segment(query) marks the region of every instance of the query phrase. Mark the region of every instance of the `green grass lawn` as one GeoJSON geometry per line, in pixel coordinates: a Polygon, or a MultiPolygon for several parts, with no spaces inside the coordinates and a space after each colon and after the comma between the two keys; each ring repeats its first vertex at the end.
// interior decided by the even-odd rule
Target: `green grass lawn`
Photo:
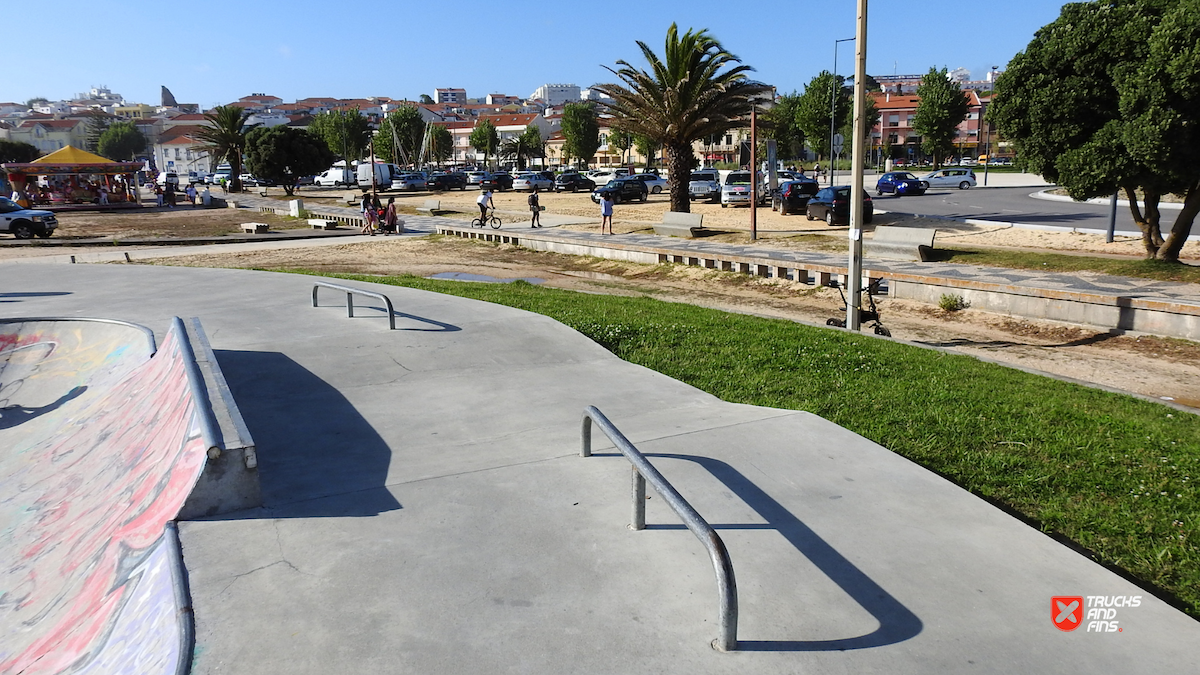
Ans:
{"type": "Polygon", "coordinates": [[[959,356],[843,332],[650,299],[585,294],[530,285],[465,283],[409,277],[338,275],[344,278],[422,289],[497,303],[547,315],[584,333],[620,357],[680,380],[732,402],[810,411],[870,439],[1027,518],[1045,532],[1062,536],[1091,552],[1097,560],[1139,579],[1195,616],[1200,616],[1200,552],[1197,548],[1200,518],[1200,417],[1132,397],[1105,392],[959,356]]]}

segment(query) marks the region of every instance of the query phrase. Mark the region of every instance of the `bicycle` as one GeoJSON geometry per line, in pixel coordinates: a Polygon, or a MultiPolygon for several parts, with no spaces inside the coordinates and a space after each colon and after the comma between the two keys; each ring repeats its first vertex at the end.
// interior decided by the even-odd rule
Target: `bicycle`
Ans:
{"type": "MultiPolygon", "coordinates": [[[[873,297],[878,293],[879,287],[884,279],[878,278],[860,291],[866,293],[868,305],[866,309],[859,305],[859,318],[860,324],[871,323],[874,334],[891,338],[891,332],[880,321],[880,313],[873,297]]],[[[845,318],[832,318],[827,320],[826,325],[845,328],[846,324],[845,318]]],[[[843,301],[842,312],[847,310],[848,301],[840,283],[838,289],[843,301]]]]}
{"type": "Polygon", "coordinates": [[[488,209],[488,213],[486,217],[481,216],[476,218],[471,221],[470,226],[473,228],[477,227],[482,229],[485,225],[489,225],[494,229],[498,229],[501,227],[502,223],[501,219],[494,215],[494,209],[488,209]]]}

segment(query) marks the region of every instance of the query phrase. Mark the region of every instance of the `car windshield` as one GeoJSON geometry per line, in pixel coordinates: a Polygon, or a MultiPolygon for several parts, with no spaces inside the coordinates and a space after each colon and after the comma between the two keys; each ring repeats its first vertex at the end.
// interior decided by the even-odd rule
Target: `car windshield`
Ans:
{"type": "Polygon", "coordinates": [[[916,180],[916,177],[912,173],[906,172],[900,172],[893,175],[896,179],[909,180],[916,180]]]}
{"type": "Polygon", "coordinates": [[[716,180],[712,174],[702,173],[692,173],[690,179],[692,181],[709,181],[716,180]]]}
{"type": "Polygon", "coordinates": [[[728,177],[726,183],[727,185],[732,184],[750,184],[751,180],[750,174],[747,172],[740,172],[736,173],[731,173],[728,177]]]}
{"type": "Polygon", "coordinates": [[[0,198],[0,213],[7,213],[21,210],[21,207],[17,204],[9,199],[5,198],[0,198]]]}

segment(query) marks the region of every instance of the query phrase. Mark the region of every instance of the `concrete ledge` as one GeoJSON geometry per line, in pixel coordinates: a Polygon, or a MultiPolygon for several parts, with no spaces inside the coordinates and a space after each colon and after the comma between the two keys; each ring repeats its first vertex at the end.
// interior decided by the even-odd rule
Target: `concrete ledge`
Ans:
{"type": "Polygon", "coordinates": [[[248,223],[242,223],[240,226],[241,230],[246,233],[257,234],[265,233],[269,231],[269,225],[265,223],[252,222],[248,223]]]}
{"type": "Polygon", "coordinates": [[[329,230],[336,229],[336,221],[325,219],[310,218],[306,220],[312,229],[329,230]]]}
{"type": "Polygon", "coordinates": [[[663,223],[654,224],[654,232],[659,235],[686,238],[694,238],[705,229],[701,227],[691,227],[680,225],[675,225],[663,223]]]}
{"type": "Polygon", "coordinates": [[[434,215],[436,211],[440,211],[440,200],[432,199],[426,199],[421,207],[417,207],[416,211],[429,215],[434,215]]]}
{"type": "Polygon", "coordinates": [[[872,257],[891,259],[919,261],[930,261],[937,229],[894,227],[879,226],[875,230],[872,239],[864,241],[864,253],[872,257]]]}

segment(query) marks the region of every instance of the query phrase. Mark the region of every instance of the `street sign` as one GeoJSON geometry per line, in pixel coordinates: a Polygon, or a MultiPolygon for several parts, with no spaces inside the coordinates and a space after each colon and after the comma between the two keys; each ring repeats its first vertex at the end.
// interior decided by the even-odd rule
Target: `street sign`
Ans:
{"type": "Polygon", "coordinates": [[[840,154],[843,152],[844,144],[844,139],[843,135],[839,133],[833,137],[833,150],[835,154],[840,154]]]}

